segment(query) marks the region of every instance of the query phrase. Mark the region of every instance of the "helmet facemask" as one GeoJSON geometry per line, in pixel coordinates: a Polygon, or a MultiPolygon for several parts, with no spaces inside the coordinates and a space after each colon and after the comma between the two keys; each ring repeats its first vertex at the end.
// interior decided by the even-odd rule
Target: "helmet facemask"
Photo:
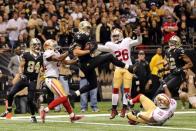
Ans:
{"type": "Polygon", "coordinates": [[[162,93],[163,94],[160,94],[155,97],[155,101],[154,101],[156,106],[157,106],[162,109],[168,109],[170,104],[170,98],[166,96],[166,95],[162,93]]]}
{"type": "Polygon", "coordinates": [[[30,42],[30,51],[35,54],[39,54],[41,50],[41,41],[39,39],[35,38],[33,38],[30,42]]]}
{"type": "Polygon", "coordinates": [[[82,21],[81,23],[80,21],[79,27],[79,31],[88,35],[90,35],[91,29],[92,28],[91,24],[87,21],[82,21]]]}
{"type": "Polygon", "coordinates": [[[177,36],[172,36],[169,41],[168,44],[170,49],[179,48],[181,45],[181,41],[179,37],[177,36]]]}
{"type": "Polygon", "coordinates": [[[111,34],[111,41],[115,43],[117,43],[123,39],[123,35],[121,30],[119,29],[114,29],[111,34]]]}

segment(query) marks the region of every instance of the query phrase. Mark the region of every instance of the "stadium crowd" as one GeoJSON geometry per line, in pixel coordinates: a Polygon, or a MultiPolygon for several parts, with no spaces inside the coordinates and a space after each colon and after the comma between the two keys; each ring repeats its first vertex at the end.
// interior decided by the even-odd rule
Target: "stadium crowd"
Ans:
{"type": "MultiPolygon", "coordinates": [[[[183,45],[191,45],[193,41],[191,39],[195,33],[196,29],[196,2],[193,0],[126,0],[65,0],[23,0],[19,1],[15,0],[0,0],[0,48],[2,51],[9,50],[17,54],[18,46],[20,50],[24,50],[29,47],[29,43],[32,38],[38,38],[42,44],[49,39],[57,40],[58,45],[64,49],[68,49],[73,40],[75,34],[79,29],[79,23],[85,20],[90,22],[92,26],[91,34],[93,39],[98,43],[103,45],[107,42],[111,40],[111,33],[113,28],[120,28],[123,32],[124,37],[136,38],[134,31],[136,28],[140,27],[142,38],[142,45],[148,46],[149,45],[157,45],[162,46],[167,45],[170,38],[175,35],[179,36],[183,45]]],[[[145,59],[145,52],[141,50],[138,54],[138,59],[134,62],[141,66],[137,73],[138,78],[132,81],[135,81],[135,85],[133,84],[136,94],[131,95],[135,96],[139,93],[143,93],[151,99],[152,95],[145,91],[151,91],[148,86],[157,86],[157,83],[153,83],[160,77],[158,73],[154,73],[154,65],[151,59],[150,65],[145,59]],[[140,80],[140,88],[138,88],[136,80],[140,80]],[[149,78],[150,74],[152,78],[149,78]]],[[[111,84],[113,75],[110,70],[98,71],[100,75],[97,80],[101,82],[103,78],[106,83],[106,81],[111,84]]],[[[181,97],[184,101],[188,99],[187,96],[182,94],[181,97]]],[[[160,47],[156,53],[161,56],[162,53],[160,47]]],[[[179,93],[183,92],[183,86],[179,92],[179,93]]],[[[98,111],[97,105],[95,103],[96,109],[98,111]]],[[[10,70],[11,73],[14,70],[10,70]]],[[[84,110],[86,110],[86,106],[84,110]]]]}
{"type": "Polygon", "coordinates": [[[196,2],[193,0],[133,0],[129,1],[109,0],[66,0],[68,1],[60,0],[24,0],[20,1],[14,0],[0,0],[0,38],[1,48],[15,48],[22,45],[28,47],[28,43],[30,39],[35,37],[40,39],[43,42],[49,39],[56,39],[61,47],[68,47],[72,41],[74,33],[78,31],[78,25],[81,20],[88,20],[93,26],[92,34],[98,43],[104,43],[110,40],[111,29],[114,27],[122,28],[124,36],[133,36],[132,30],[136,28],[140,24],[143,36],[143,45],[155,45],[166,44],[171,35],[178,34],[182,40],[183,44],[190,44],[192,35],[195,30],[196,18],[196,2]]]}

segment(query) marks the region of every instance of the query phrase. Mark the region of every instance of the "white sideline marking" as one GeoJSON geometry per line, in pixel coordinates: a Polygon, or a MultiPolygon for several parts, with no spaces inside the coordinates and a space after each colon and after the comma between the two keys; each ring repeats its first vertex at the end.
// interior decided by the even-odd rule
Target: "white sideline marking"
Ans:
{"type": "MultiPolygon", "coordinates": [[[[110,114],[84,114],[85,117],[103,117],[110,116],[110,114]]],[[[181,114],[196,114],[196,111],[179,111],[175,112],[176,115],[181,114]]],[[[45,117],[49,118],[67,118],[70,116],[68,115],[52,115],[48,116],[45,117]]],[[[24,119],[22,118],[26,119],[24,118],[29,118],[29,116],[14,116],[16,117],[12,117],[12,119],[24,119]]],[[[4,118],[0,118],[0,120],[2,119],[6,119],[4,118]]],[[[40,118],[38,115],[37,118],[40,118]]]]}
{"type": "MultiPolygon", "coordinates": [[[[181,130],[192,131],[196,131],[196,129],[192,128],[179,128],[175,127],[161,126],[150,126],[140,125],[136,125],[120,124],[105,123],[101,123],[85,122],[74,122],[76,123],[88,125],[94,125],[111,126],[121,126],[128,127],[132,126],[140,128],[152,128],[156,129],[173,130],[181,130]]],[[[28,121],[25,119],[29,119],[31,117],[27,116],[15,116],[17,117],[12,117],[11,121],[12,120],[21,121],[28,121]]],[[[83,116],[87,117],[97,117],[110,116],[110,114],[87,114],[83,116]]],[[[180,112],[176,112],[174,113],[178,115],[181,114],[196,114],[196,111],[178,111],[180,112]]],[[[47,118],[66,118],[70,116],[67,115],[49,115],[51,116],[47,116],[47,118]]],[[[56,120],[46,120],[46,122],[55,122],[66,123],[70,123],[70,121],[56,120]]],[[[0,118],[0,120],[5,120],[5,118],[0,118]]],[[[38,115],[37,118],[40,118],[38,115]]],[[[38,121],[40,121],[39,119],[38,121]]]]}
{"type": "MultiPolygon", "coordinates": [[[[76,122],[74,123],[89,125],[95,125],[110,126],[116,126],[127,127],[131,127],[146,128],[152,128],[157,129],[172,130],[181,130],[192,131],[196,131],[196,129],[192,128],[179,128],[175,127],[159,126],[152,126],[136,125],[120,124],[114,124],[108,123],[110,124],[106,123],[101,123],[85,122],[76,122]]],[[[70,123],[70,121],[50,120],[46,120],[46,122],[50,122],[63,123],[70,123]]],[[[14,120],[27,121],[26,119],[12,119],[14,120]]],[[[38,121],[40,121],[39,119],[38,121]]]]}

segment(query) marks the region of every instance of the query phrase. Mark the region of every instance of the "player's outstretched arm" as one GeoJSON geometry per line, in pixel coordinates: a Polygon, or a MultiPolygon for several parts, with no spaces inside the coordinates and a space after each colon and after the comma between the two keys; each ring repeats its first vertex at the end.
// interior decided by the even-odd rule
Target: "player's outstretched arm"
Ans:
{"type": "Polygon", "coordinates": [[[46,59],[49,61],[56,61],[54,62],[62,61],[68,56],[68,52],[65,52],[59,56],[53,55],[50,57],[46,59]]]}

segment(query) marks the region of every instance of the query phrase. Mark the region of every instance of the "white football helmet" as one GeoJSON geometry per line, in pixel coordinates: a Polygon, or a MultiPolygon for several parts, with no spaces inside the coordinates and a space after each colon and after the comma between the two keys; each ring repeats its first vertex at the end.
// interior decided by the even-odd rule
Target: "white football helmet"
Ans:
{"type": "Polygon", "coordinates": [[[117,43],[117,42],[122,40],[123,39],[123,35],[122,30],[118,29],[120,28],[116,28],[112,30],[111,35],[111,41],[115,43],[117,43]]]}
{"type": "Polygon", "coordinates": [[[56,43],[58,42],[52,39],[49,39],[45,41],[43,46],[44,50],[58,50],[59,48],[58,44],[56,43]]]}
{"type": "Polygon", "coordinates": [[[162,93],[160,94],[159,94],[156,96],[154,101],[156,106],[157,106],[162,109],[168,109],[170,105],[170,99],[166,94],[162,93]]]}
{"type": "Polygon", "coordinates": [[[179,37],[175,35],[173,36],[169,39],[169,40],[168,44],[170,48],[179,48],[181,45],[181,41],[179,37]]]}
{"type": "Polygon", "coordinates": [[[79,24],[79,31],[83,33],[85,33],[89,35],[90,34],[91,28],[92,27],[90,23],[91,22],[85,21],[81,21],[79,24]]]}
{"type": "Polygon", "coordinates": [[[41,41],[37,38],[32,38],[29,44],[30,48],[30,51],[34,53],[39,53],[41,50],[41,41]]]}

